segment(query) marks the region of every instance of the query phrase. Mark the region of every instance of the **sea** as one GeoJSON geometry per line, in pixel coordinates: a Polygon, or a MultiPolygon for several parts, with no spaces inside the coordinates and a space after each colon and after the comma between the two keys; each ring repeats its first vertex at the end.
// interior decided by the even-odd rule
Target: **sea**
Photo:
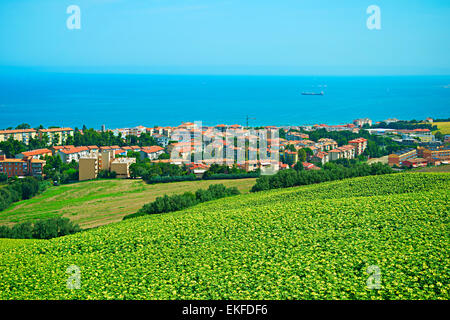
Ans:
{"type": "Polygon", "coordinates": [[[22,123],[27,123],[34,127],[41,125],[45,126],[92,127],[98,129],[103,125],[110,129],[143,125],[148,127],[159,126],[175,126],[188,121],[202,121],[203,125],[234,124],[245,125],[248,118],[249,126],[278,125],[346,124],[357,118],[369,118],[376,122],[391,118],[405,119],[450,118],[450,76],[237,76],[181,75],[115,74],[82,74],[39,72],[0,73],[0,128],[14,127],[22,123]],[[302,95],[301,92],[323,92],[323,95],[302,95]]]}

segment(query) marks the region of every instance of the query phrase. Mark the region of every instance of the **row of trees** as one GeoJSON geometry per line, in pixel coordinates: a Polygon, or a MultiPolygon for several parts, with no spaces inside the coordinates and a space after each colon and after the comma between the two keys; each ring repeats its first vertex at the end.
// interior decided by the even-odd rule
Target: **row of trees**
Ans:
{"type": "MultiPolygon", "coordinates": [[[[154,163],[149,161],[148,159],[144,160],[138,159],[136,163],[130,165],[130,175],[132,178],[136,178],[140,177],[148,183],[161,183],[187,181],[192,181],[202,179],[208,180],[215,179],[237,179],[255,177],[259,176],[259,171],[252,173],[248,173],[244,170],[239,168],[235,165],[230,168],[226,165],[212,164],[208,170],[203,174],[202,178],[197,178],[194,174],[190,173],[186,165],[180,166],[173,164],[160,162],[154,163]]],[[[131,151],[127,156],[133,156],[131,151]]]]}
{"type": "Polygon", "coordinates": [[[141,177],[144,181],[149,182],[155,177],[160,176],[183,176],[188,175],[186,166],[180,167],[176,165],[168,163],[153,163],[148,160],[144,161],[140,161],[130,165],[130,176],[133,178],[141,177]]]}
{"type": "Polygon", "coordinates": [[[304,185],[313,184],[328,181],[339,180],[348,178],[372,175],[376,175],[393,173],[393,170],[387,164],[376,163],[369,165],[364,163],[350,164],[348,166],[332,163],[325,163],[323,170],[312,170],[308,171],[291,169],[280,171],[276,174],[271,176],[262,176],[257,179],[256,183],[251,190],[253,192],[304,185]]]}
{"type": "Polygon", "coordinates": [[[228,165],[224,164],[223,165],[212,163],[214,164],[211,164],[208,170],[204,173],[203,178],[208,178],[218,174],[234,174],[232,175],[243,174],[247,172],[243,169],[238,168],[235,164],[230,168],[228,165]]]}
{"type": "MultiPolygon", "coordinates": [[[[115,145],[122,146],[129,146],[133,145],[144,146],[150,146],[157,145],[156,141],[149,133],[142,133],[139,137],[131,135],[124,138],[120,134],[116,137],[112,131],[100,132],[93,129],[89,129],[84,126],[83,129],[83,133],[77,128],[75,127],[74,136],[69,136],[63,143],[63,145],[88,146],[88,145],[107,146],[115,145]]],[[[59,136],[56,134],[52,142],[46,133],[40,138],[30,138],[28,144],[16,140],[11,137],[7,140],[0,143],[0,150],[2,150],[8,158],[14,158],[15,155],[25,151],[46,148],[50,145],[55,145],[59,140],[59,136]]],[[[21,124],[15,128],[18,129],[29,129],[31,125],[25,124],[21,124]]],[[[44,128],[41,124],[36,130],[44,128]]]]}
{"type": "Polygon", "coordinates": [[[405,121],[400,121],[387,123],[385,122],[376,123],[371,126],[373,128],[383,128],[405,130],[424,129],[428,129],[431,131],[437,130],[437,126],[430,123],[424,123],[420,120],[415,120],[405,121]]]}
{"type": "Polygon", "coordinates": [[[226,197],[240,194],[239,190],[235,187],[228,188],[221,184],[213,184],[215,185],[210,185],[208,189],[198,189],[195,193],[189,192],[179,195],[165,196],[156,198],[154,202],[145,205],[137,212],[123,218],[128,219],[150,214],[154,214],[170,212],[181,210],[195,205],[204,202],[226,197]]]}
{"type": "Polygon", "coordinates": [[[0,226],[0,238],[23,239],[49,239],[75,233],[81,231],[80,227],[69,220],[68,218],[57,217],[53,218],[39,220],[33,223],[29,222],[25,222],[16,224],[12,227],[0,226]]]}
{"type": "Polygon", "coordinates": [[[102,146],[109,146],[113,145],[124,146],[128,145],[129,146],[133,145],[144,146],[148,146],[157,145],[156,141],[151,135],[147,133],[142,133],[139,137],[132,135],[128,135],[125,139],[120,133],[116,137],[112,131],[105,131],[99,132],[91,128],[89,129],[84,126],[82,132],[77,128],[75,128],[74,135],[67,138],[66,145],[85,146],[91,145],[102,146]]]}
{"type": "Polygon", "coordinates": [[[3,181],[0,185],[0,211],[5,209],[15,202],[22,200],[29,199],[35,195],[45,190],[48,185],[46,181],[32,177],[28,177],[21,179],[14,178],[6,179],[3,173],[0,178],[3,181]]]}

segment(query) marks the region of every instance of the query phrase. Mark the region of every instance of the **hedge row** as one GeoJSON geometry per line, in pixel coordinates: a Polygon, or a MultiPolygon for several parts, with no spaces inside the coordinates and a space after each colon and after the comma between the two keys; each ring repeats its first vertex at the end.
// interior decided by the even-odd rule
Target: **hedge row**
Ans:
{"type": "Polygon", "coordinates": [[[291,187],[344,179],[348,178],[392,173],[394,172],[387,164],[375,163],[371,165],[365,164],[356,164],[345,166],[332,163],[326,163],[323,170],[297,171],[292,169],[280,171],[276,174],[271,176],[263,176],[256,180],[256,184],[252,187],[251,192],[263,191],[271,189],[291,187]]]}
{"type": "Polygon", "coordinates": [[[39,220],[33,224],[30,222],[25,222],[14,225],[12,228],[5,226],[0,226],[0,238],[25,239],[49,239],[75,233],[81,231],[80,227],[72,222],[67,218],[56,217],[54,218],[39,220]]]}
{"type": "Polygon", "coordinates": [[[49,183],[46,181],[39,180],[33,177],[28,177],[21,179],[10,179],[8,184],[0,185],[0,211],[1,211],[7,208],[13,203],[22,200],[31,198],[37,194],[45,190],[49,183]]]}
{"type": "Polygon", "coordinates": [[[234,195],[240,194],[239,190],[235,187],[228,188],[221,184],[217,184],[213,185],[210,185],[208,189],[200,189],[195,192],[195,194],[191,192],[186,192],[180,195],[165,196],[156,198],[154,202],[144,205],[138,212],[124,217],[124,219],[134,218],[145,215],[163,213],[181,210],[195,205],[200,203],[234,195]]]}

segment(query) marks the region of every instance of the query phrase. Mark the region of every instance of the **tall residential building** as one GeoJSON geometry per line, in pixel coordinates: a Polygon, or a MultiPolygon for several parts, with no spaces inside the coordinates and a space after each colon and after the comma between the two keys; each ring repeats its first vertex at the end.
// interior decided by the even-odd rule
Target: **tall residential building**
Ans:
{"type": "Polygon", "coordinates": [[[16,176],[20,177],[27,176],[42,176],[43,172],[43,168],[46,162],[43,160],[34,159],[33,157],[27,157],[23,159],[7,159],[4,155],[0,155],[0,173],[6,173],[10,177],[16,176]]]}
{"type": "Polygon", "coordinates": [[[37,131],[34,129],[15,129],[13,130],[0,130],[0,142],[6,141],[7,140],[11,137],[15,140],[20,141],[26,144],[28,144],[31,138],[35,139],[37,135],[37,131]]]}
{"type": "Polygon", "coordinates": [[[397,152],[389,155],[388,158],[388,164],[391,166],[398,165],[396,166],[401,166],[404,160],[405,161],[414,158],[417,156],[417,150],[413,148],[407,148],[409,149],[404,149],[397,152]]]}
{"type": "Polygon", "coordinates": [[[363,138],[356,138],[358,139],[351,140],[348,142],[350,145],[354,145],[356,149],[356,153],[357,155],[361,155],[367,147],[367,139],[363,138]]]}
{"type": "Polygon", "coordinates": [[[428,148],[424,147],[418,147],[417,150],[419,156],[429,161],[430,162],[438,161],[443,162],[450,161],[450,146],[442,146],[440,147],[432,147],[428,148]]]}
{"type": "Polygon", "coordinates": [[[49,138],[49,144],[55,144],[60,145],[66,142],[69,136],[73,136],[75,131],[71,128],[65,127],[67,128],[57,128],[43,129],[39,129],[39,138],[42,139],[45,133],[46,134],[47,134],[49,138]]]}
{"type": "Polygon", "coordinates": [[[118,178],[130,178],[130,170],[129,172],[130,165],[136,162],[136,158],[114,158],[114,151],[104,151],[99,153],[92,153],[88,156],[79,159],[79,179],[80,181],[96,179],[98,177],[98,173],[103,170],[113,171],[116,172],[118,178]]]}
{"type": "Polygon", "coordinates": [[[45,149],[39,149],[23,152],[16,155],[16,158],[21,159],[28,158],[26,157],[31,157],[35,159],[40,159],[45,157],[46,156],[52,156],[52,151],[49,149],[43,148],[45,149]]]}

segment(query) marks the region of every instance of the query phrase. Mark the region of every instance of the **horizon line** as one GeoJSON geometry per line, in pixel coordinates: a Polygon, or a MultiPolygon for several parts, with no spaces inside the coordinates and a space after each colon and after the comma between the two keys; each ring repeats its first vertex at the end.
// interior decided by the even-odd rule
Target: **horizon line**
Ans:
{"type": "Polygon", "coordinates": [[[12,72],[16,71],[40,73],[71,74],[95,74],[128,75],[147,75],[170,76],[250,76],[254,77],[263,76],[286,77],[299,77],[303,76],[308,77],[312,76],[327,77],[408,77],[415,76],[420,77],[424,76],[435,77],[450,77],[450,71],[447,73],[429,73],[425,72],[409,73],[378,73],[374,72],[360,73],[343,73],[329,72],[331,73],[321,72],[290,73],[284,72],[238,72],[210,72],[203,70],[206,68],[215,68],[213,67],[197,67],[202,71],[182,71],[178,72],[174,71],[161,71],[161,68],[196,68],[194,67],[156,67],[160,70],[150,71],[149,69],[153,67],[140,67],[118,66],[114,67],[108,66],[97,67],[87,66],[64,67],[60,66],[10,66],[0,65],[0,70],[9,70],[12,72]],[[95,72],[95,68],[100,69],[95,72]],[[142,71],[138,70],[140,68],[144,69],[142,71]],[[119,69],[129,69],[122,71],[119,69]]]}

